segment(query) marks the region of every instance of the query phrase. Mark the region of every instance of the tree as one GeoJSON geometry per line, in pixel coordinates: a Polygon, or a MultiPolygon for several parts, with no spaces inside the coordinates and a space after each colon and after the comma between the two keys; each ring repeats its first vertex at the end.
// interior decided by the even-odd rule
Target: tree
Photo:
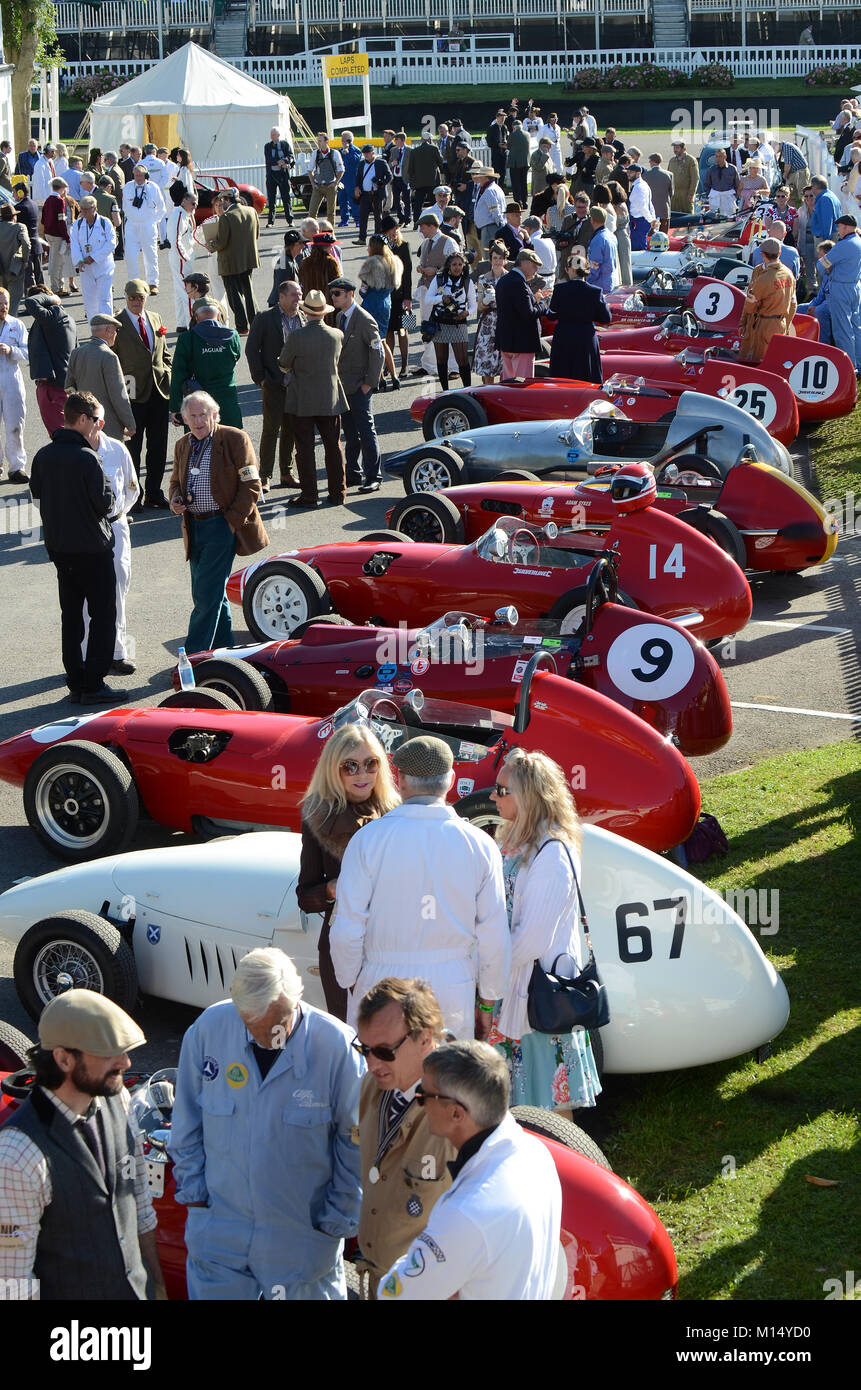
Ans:
{"type": "Polygon", "coordinates": [[[11,79],[12,107],[16,152],[25,149],[31,130],[32,90],[36,69],[57,67],[65,62],[65,56],[59,44],[55,26],[55,7],[49,0],[0,0],[0,10],[2,14],[5,61],[15,66],[11,79]]]}

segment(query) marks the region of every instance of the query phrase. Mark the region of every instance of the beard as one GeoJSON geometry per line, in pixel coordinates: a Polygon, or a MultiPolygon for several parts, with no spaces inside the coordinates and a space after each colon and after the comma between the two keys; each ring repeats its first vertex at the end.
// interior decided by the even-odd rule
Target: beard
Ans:
{"type": "Polygon", "coordinates": [[[119,1094],[123,1085],[123,1071],[119,1068],[100,1078],[95,1078],[90,1075],[82,1058],[78,1058],[70,1078],[79,1092],[95,1097],[108,1097],[119,1094]]]}

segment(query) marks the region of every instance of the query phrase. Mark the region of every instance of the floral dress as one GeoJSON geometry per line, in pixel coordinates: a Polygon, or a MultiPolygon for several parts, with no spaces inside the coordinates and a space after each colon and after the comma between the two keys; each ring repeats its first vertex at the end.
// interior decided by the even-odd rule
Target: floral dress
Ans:
{"type": "MultiPolygon", "coordinates": [[[[530,1032],[521,1039],[509,1039],[499,1032],[497,1022],[499,1008],[497,1004],[488,1040],[507,1060],[511,1079],[510,1106],[527,1105],[549,1110],[593,1107],[602,1090],[588,1032],[579,1028],[564,1036],[530,1032]]],[[[509,924],[512,916],[514,885],[520,865],[520,856],[503,855],[503,869],[509,924]]]]}
{"type": "Polygon", "coordinates": [[[473,369],[476,374],[489,377],[498,377],[502,375],[502,356],[495,346],[495,338],[497,322],[497,312],[495,298],[496,277],[490,271],[478,278],[477,286],[479,302],[483,303],[492,296],[491,306],[480,317],[474,346],[473,369]]]}

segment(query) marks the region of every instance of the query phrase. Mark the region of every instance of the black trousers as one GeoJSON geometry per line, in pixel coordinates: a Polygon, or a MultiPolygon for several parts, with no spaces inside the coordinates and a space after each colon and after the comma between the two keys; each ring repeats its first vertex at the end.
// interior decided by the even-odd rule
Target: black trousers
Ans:
{"type": "Polygon", "coordinates": [[[515,167],[511,166],[509,170],[514,200],[519,202],[525,211],[528,201],[527,185],[528,167],[515,167]]]}
{"type": "Polygon", "coordinates": [[[395,177],[392,182],[393,198],[392,212],[399,217],[403,223],[409,223],[411,219],[411,213],[409,193],[407,185],[401,177],[395,177]]]}
{"type": "Polygon", "coordinates": [[[492,153],[491,161],[492,166],[498,177],[498,178],[501,187],[503,183],[506,170],[507,158],[507,154],[505,151],[497,152],[492,153]]]}
{"type": "Polygon", "coordinates": [[[161,496],[167,460],[169,425],[169,402],[153,389],[148,402],[131,401],[136,427],[135,433],[126,443],[132,458],[139,484],[141,480],[141,461],[143,446],[146,440],[146,477],[142,490],[145,499],[150,501],[161,496]]]}
{"type": "Polygon", "coordinates": [[[358,223],[359,221],[358,236],[362,241],[366,239],[369,219],[372,213],[374,221],[374,233],[379,232],[379,226],[382,215],[383,192],[366,192],[362,191],[358,202],[359,212],[358,223]]]}
{"type": "Polygon", "coordinates": [[[433,203],[433,187],[418,187],[412,186],[412,200],[413,222],[417,227],[419,217],[425,205],[433,203]]]}
{"type": "Polygon", "coordinates": [[[235,318],[237,331],[244,334],[258,311],[251,282],[251,272],[247,271],[234,275],[224,275],[223,279],[229,304],[235,318]]]}
{"type": "Polygon", "coordinates": [[[63,554],[49,551],[49,556],[57,571],[61,621],[62,657],[68,688],[75,693],[99,690],[113,660],[116,626],[116,581],[112,547],[107,550],[92,554],[63,554]],[[84,634],[83,606],[86,600],[90,621],[86,660],[82,658],[81,650],[84,634]]]}
{"type": "Polygon", "coordinates": [[[286,221],[292,224],[291,203],[291,191],[289,173],[285,170],[267,170],[266,175],[267,213],[269,223],[273,223],[275,216],[277,199],[280,192],[286,221]]]}

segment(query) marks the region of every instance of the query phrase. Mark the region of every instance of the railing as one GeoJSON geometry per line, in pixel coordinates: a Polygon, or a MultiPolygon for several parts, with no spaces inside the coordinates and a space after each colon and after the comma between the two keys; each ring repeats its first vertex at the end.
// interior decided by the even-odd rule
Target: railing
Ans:
{"type": "MultiPolygon", "coordinates": [[[[474,49],[454,55],[429,51],[409,51],[399,46],[388,53],[369,52],[369,75],[371,84],[389,85],[394,77],[400,87],[416,83],[476,82],[553,83],[567,81],[578,69],[586,66],[633,65],[650,62],[690,72],[703,63],[726,63],[739,78],[774,78],[802,76],[816,65],[843,62],[854,64],[861,62],[861,46],[809,46],[778,48],[705,48],[613,50],[605,49],[553,54],[509,50],[503,52],[474,49]]],[[[321,50],[296,56],[250,57],[233,60],[234,65],[266,85],[282,90],[295,86],[315,86],[321,84],[321,50]]],[[[61,75],[62,86],[68,86],[76,76],[105,68],[104,60],[67,64],[61,75]]],[[[111,68],[130,77],[153,66],[153,60],[110,60],[111,68]]],[[[726,104],[736,106],[742,101],[729,89],[725,94],[726,104]]],[[[338,83],[350,84],[351,79],[337,79],[338,83]]]]}
{"type": "Polygon", "coordinates": [[[96,31],[157,31],[159,22],[158,9],[161,2],[163,27],[167,29],[207,28],[210,24],[211,0],[107,0],[99,5],[70,3],[66,0],[55,5],[57,33],[72,33],[96,31]]]}

